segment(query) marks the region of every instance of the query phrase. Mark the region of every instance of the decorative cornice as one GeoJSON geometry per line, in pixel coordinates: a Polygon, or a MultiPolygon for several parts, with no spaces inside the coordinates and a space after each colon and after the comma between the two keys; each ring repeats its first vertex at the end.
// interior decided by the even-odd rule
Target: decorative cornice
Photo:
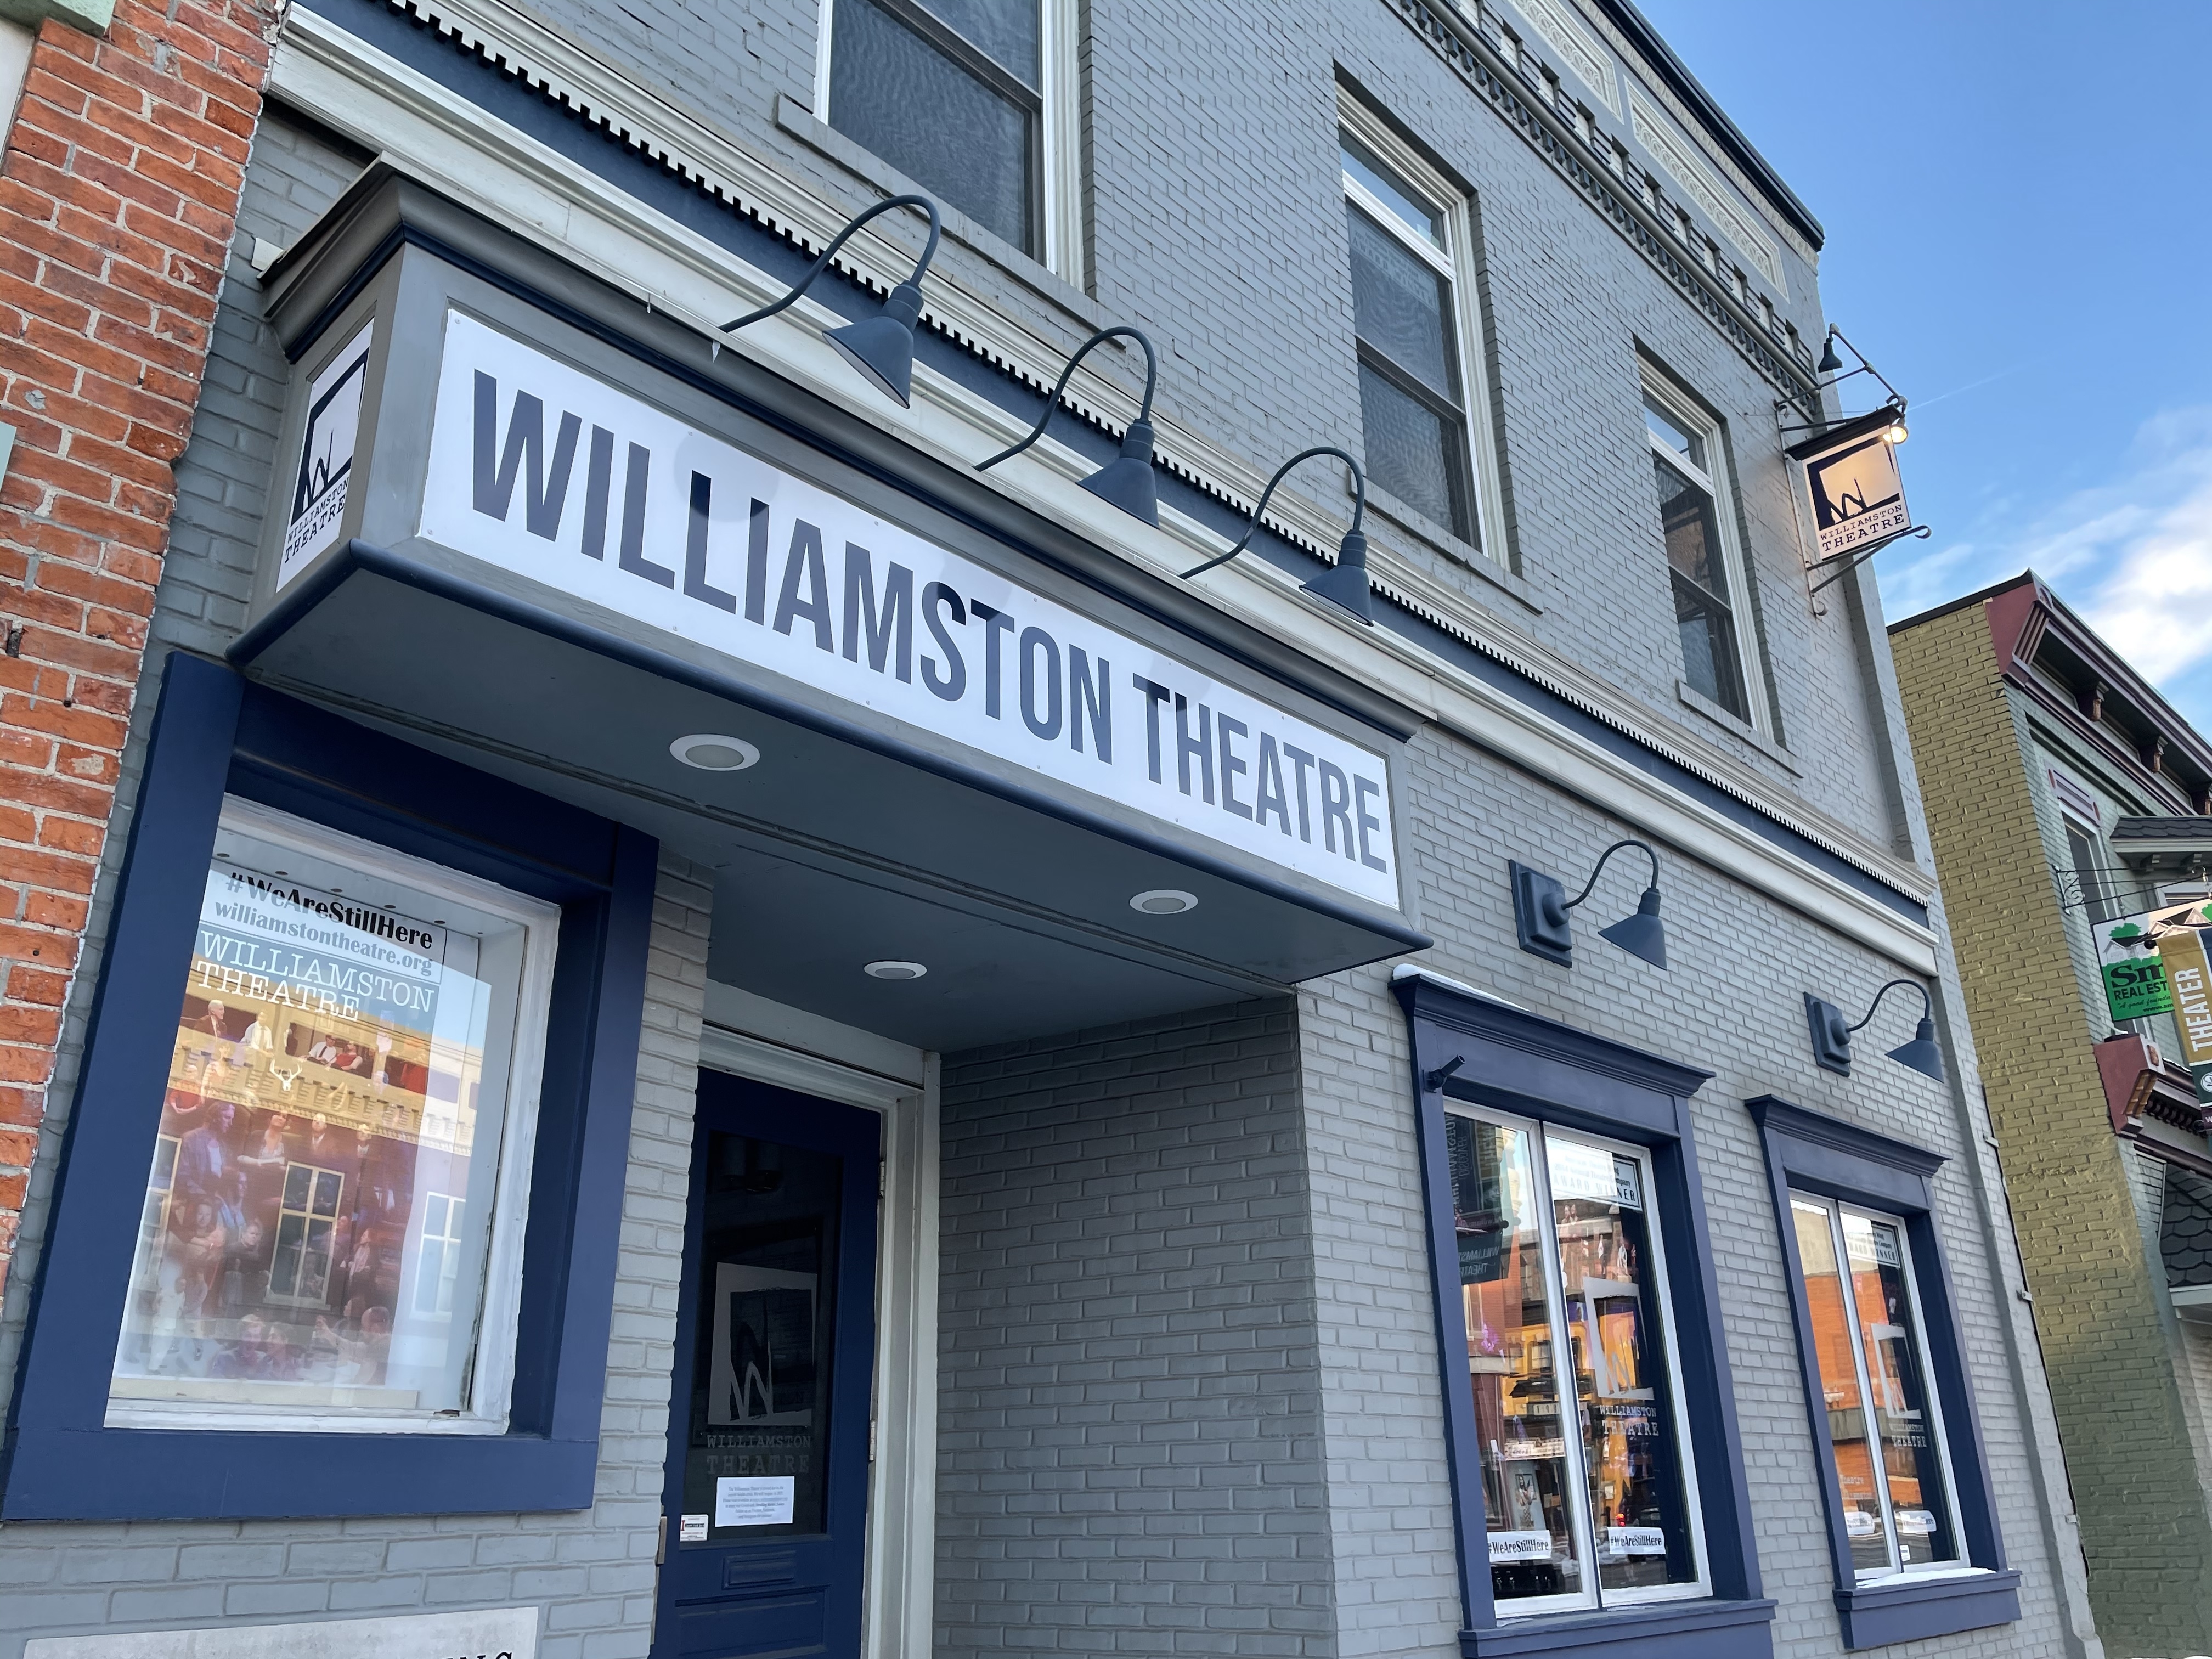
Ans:
{"type": "Polygon", "coordinates": [[[1510,0],[1515,7],[1617,118],[1622,113],[1619,85],[1608,55],[1578,15],[1559,0],[1510,0]]]}
{"type": "Polygon", "coordinates": [[[1746,198],[1764,200],[1776,210],[1778,230],[1808,264],[1816,264],[1826,232],[1806,205],[1751,143],[1635,7],[1623,0],[1584,0],[1584,8],[1623,58],[1648,70],[1650,89],[1687,131],[1702,135],[1708,150],[1746,198]]]}
{"type": "Polygon", "coordinates": [[[1722,185],[1677,135],[1665,115],[1655,107],[1640,88],[1631,83],[1628,94],[1632,126],[1638,139],[1675,182],[1688,192],[1727,239],[1786,299],[1788,289],[1778,250],[1764,231],[1726,199],[1722,185]]]}
{"type": "Polygon", "coordinates": [[[1775,339],[1747,304],[1683,248],[1676,234],[1614,173],[1611,158],[1598,155],[1561,113],[1550,108],[1527,82],[1506,65],[1491,40],[1441,0],[1382,0],[1480,94],[1662,274],[1669,279],[1783,395],[1803,404],[1817,396],[1817,382],[1808,366],[1791,362],[1787,345],[1775,339]]]}

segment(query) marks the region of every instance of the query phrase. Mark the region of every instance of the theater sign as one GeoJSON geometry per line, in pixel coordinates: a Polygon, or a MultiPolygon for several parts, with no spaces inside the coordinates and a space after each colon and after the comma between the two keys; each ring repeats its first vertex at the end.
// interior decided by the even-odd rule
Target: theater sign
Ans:
{"type": "Polygon", "coordinates": [[[1021,510],[963,467],[922,468],[877,428],[793,404],[793,392],[685,328],[618,342],[586,326],[553,265],[490,281],[447,252],[470,233],[459,216],[417,238],[404,228],[411,186],[392,186],[323,257],[289,270],[272,312],[301,359],[283,450],[284,507],[268,528],[252,622],[231,659],[252,677],[647,830],[717,872],[719,902],[744,904],[767,961],[790,947],[763,994],[843,1007],[854,952],[927,963],[931,981],[872,1018],[939,1010],[901,1033],[942,1047],[1264,992],[1422,943],[1401,878],[1396,766],[1418,718],[1052,522],[1021,510]]]}

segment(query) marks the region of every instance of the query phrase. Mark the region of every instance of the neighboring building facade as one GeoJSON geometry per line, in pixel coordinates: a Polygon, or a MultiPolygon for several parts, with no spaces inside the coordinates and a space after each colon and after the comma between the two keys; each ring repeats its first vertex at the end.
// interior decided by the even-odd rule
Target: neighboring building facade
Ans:
{"type": "Polygon", "coordinates": [[[1818,226],[1627,3],[1183,5],[317,0],[275,14],[122,11],[105,39],[45,21],[6,151],[8,296],[49,351],[8,346],[6,835],[21,907],[9,951],[15,1250],[1,1313],[0,1659],[146,1659],[221,1629],[225,1654],[344,1652],[557,1659],[1012,1653],[2092,1656],[2100,1652],[1871,575],[1812,591],[1778,405],[1816,404],[1818,226]],[[911,298],[926,202],[872,219],[798,304],[755,321],[860,213],[896,194],[943,205],[911,298]],[[1848,1072],[1815,1064],[1808,996],[1856,1012],[1898,980],[1848,1072]],[[1225,563],[1279,463],[1330,447],[1286,479],[1249,551],[1225,563]],[[1117,325],[1068,392],[1047,402],[1069,354],[1117,325]]]}
{"type": "Polygon", "coordinates": [[[1890,633],[1961,975],[2057,1407],[2100,1629],[2113,1652],[2198,1652],[2212,1643],[2212,1145],[2171,1012],[2116,1019],[2102,969],[2141,957],[2112,940],[2152,908],[2212,896],[2212,747],[2033,573],[1892,627],[1890,633]]]}

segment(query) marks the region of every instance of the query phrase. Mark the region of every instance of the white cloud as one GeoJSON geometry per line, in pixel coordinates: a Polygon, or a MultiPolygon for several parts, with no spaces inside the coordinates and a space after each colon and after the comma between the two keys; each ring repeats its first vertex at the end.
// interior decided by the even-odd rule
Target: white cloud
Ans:
{"type": "MultiPolygon", "coordinates": [[[[1990,526],[1977,539],[1937,545],[1882,568],[1883,609],[1893,617],[1904,617],[2032,568],[2118,653],[2162,690],[2212,661],[2212,407],[2163,413],[2145,424],[2130,449],[2125,475],[2111,483],[2078,491],[2019,527],[1990,526]]],[[[1921,544],[1905,544],[1897,551],[1917,550],[1921,544]]]]}

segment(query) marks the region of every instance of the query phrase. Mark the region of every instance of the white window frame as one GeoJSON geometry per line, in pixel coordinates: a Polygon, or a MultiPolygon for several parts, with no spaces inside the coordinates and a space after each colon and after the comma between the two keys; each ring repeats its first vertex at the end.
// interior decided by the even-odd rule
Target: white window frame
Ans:
{"type": "MultiPolygon", "coordinates": [[[[1042,266],[1073,287],[1087,291],[1088,279],[1083,221],[1080,38],[1079,0],[1034,0],[1040,6],[1039,94],[1042,104],[1042,266]]],[[[829,124],[836,0],[820,0],[813,107],[817,118],[829,124]]],[[[915,0],[927,10],[928,0],[915,0]]]]}
{"type": "MultiPolygon", "coordinates": [[[[1788,1194],[1790,1203],[1823,1210],[1828,1218],[1832,1248],[1837,1261],[1854,1370],[1876,1468],[1876,1487],[1890,1562],[1888,1569],[1856,1570],[1855,1582],[1861,1586],[1916,1578],[1927,1575],[1949,1576],[1975,1570],[1969,1557],[1957,1503],[1957,1486],[1940,1395],[1930,1363],[1909,1231],[1903,1218],[1791,1187],[1788,1194]],[[1955,1553],[1950,1560],[1901,1565],[1898,1535],[1879,1439],[1872,1423],[1873,1401],[1843,1223],[1845,1213],[1895,1230],[1911,1322],[1909,1330],[1926,1398],[1930,1443],[1936,1451],[1944,1486],[1943,1499],[1955,1553]]],[[[1800,1293],[1810,1296],[1801,1273],[1800,1293]]],[[[1813,1369],[1820,1376],[1817,1347],[1813,1369]]]]}
{"type": "Polygon", "coordinates": [[[411,888],[428,898],[444,898],[519,925],[525,930],[515,997],[515,1027],[507,1062],[484,1282],[464,1408],[451,1417],[430,1409],[407,1412],[277,1410],[258,1406],[149,1401],[108,1396],[105,1426],[237,1431],[497,1435],[507,1431],[515,1370],[524,1249],[544,1050],[561,914],[555,904],[234,796],[224,797],[220,827],[411,888]]]}
{"type": "Polygon", "coordinates": [[[1476,244],[1473,204],[1468,196],[1405,143],[1374,112],[1340,87],[1339,127],[1385,163],[1443,222],[1445,245],[1443,249],[1408,231],[1394,210],[1339,165],[1343,194],[1382,228],[1446,279],[1450,295],[1455,354],[1467,442],[1474,522],[1480,552],[1495,565],[1510,565],[1486,360],[1487,326],[1471,254],[1476,244]]]}
{"type": "MultiPolygon", "coordinates": [[[[1647,363],[1640,375],[1642,396],[1688,434],[1701,441],[1709,461],[1703,468],[1650,430],[1639,400],[1638,425],[1650,451],[1706,490],[1712,500],[1723,567],[1729,586],[1728,601],[1745,702],[1744,722],[1769,740],[1774,733],[1766,691],[1765,665],[1753,620],[1754,599],[1747,561],[1739,532],[1735,488],[1723,423],[1647,363]]],[[[1672,579],[1669,575],[1668,600],[1672,604],[1672,579]]]]}
{"type": "Polygon", "coordinates": [[[1711,1596],[1711,1571],[1696,1467],[1691,1442],[1672,1299],[1649,1153],[1643,1147],[1448,1098],[1444,1113],[1528,1135],[1533,1176],[1539,1189],[1537,1207],[1554,1366],[1562,1402],[1561,1437],[1567,1466],[1571,1522],[1584,1551],[1584,1587],[1576,1593],[1497,1601],[1494,1610],[1500,1621],[1564,1612],[1612,1609],[1711,1596]],[[1564,1403],[1574,1396],[1573,1364],[1550,1174],[1549,1141],[1555,1138],[1634,1162],[1642,1189],[1653,1292],[1665,1314],[1661,1322],[1680,1479],[1697,1574],[1689,1583],[1609,1591],[1601,1589],[1582,1433],[1570,1430],[1564,1403]]]}

